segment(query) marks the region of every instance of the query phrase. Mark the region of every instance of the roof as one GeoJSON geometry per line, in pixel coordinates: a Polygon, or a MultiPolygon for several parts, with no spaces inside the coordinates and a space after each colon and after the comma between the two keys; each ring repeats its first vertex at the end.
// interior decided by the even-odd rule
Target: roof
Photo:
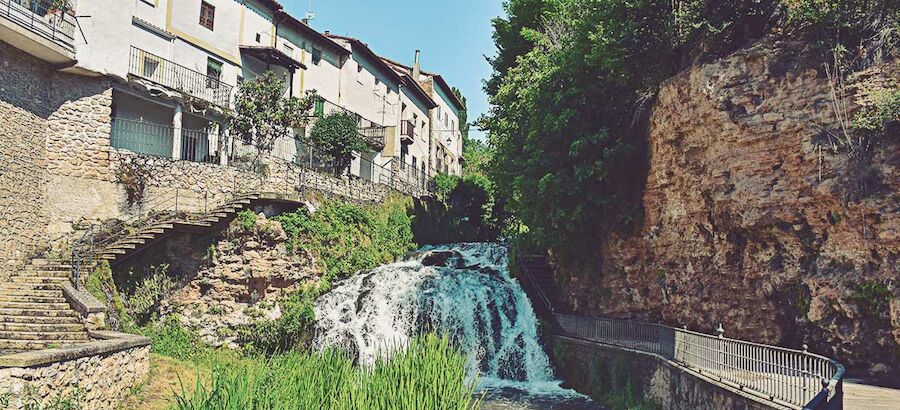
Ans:
{"type": "MultiPolygon", "coordinates": [[[[428,72],[421,69],[420,73],[427,76],[432,77],[439,87],[441,87],[446,95],[452,100],[450,101],[458,110],[462,111],[466,109],[466,107],[459,98],[453,91],[453,90],[440,74],[428,72]]],[[[403,68],[408,71],[412,71],[412,67],[384,57],[381,58],[392,65],[403,68]]]]}
{"type": "Polygon", "coordinates": [[[412,90],[414,94],[425,102],[429,109],[437,107],[438,105],[421,86],[416,80],[412,79],[408,72],[397,68],[393,61],[383,58],[372,51],[367,44],[356,38],[331,34],[326,34],[328,37],[345,41],[350,42],[354,50],[358,50],[365,56],[372,60],[375,65],[396,81],[403,84],[408,88],[412,90]]]}
{"type": "Polygon", "coordinates": [[[269,46],[240,46],[241,52],[245,52],[259,59],[268,63],[273,63],[289,69],[293,71],[299,68],[305,70],[307,67],[301,62],[294,59],[279,49],[269,46]]]}
{"type": "Polygon", "coordinates": [[[278,16],[284,18],[283,22],[287,23],[292,27],[298,30],[300,33],[312,38],[317,43],[322,44],[329,50],[345,57],[350,55],[350,51],[345,48],[328,37],[312,28],[302,21],[299,20],[283,10],[279,10],[278,16]]]}
{"type": "Polygon", "coordinates": [[[342,36],[331,34],[326,34],[329,38],[341,40],[349,42],[354,49],[359,51],[363,55],[373,62],[376,67],[382,70],[384,74],[390,77],[394,81],[398,83],[403,83],[403,79],[393,68],[388,65],[364,43],[360,40],[355,38],[342,36]]]}

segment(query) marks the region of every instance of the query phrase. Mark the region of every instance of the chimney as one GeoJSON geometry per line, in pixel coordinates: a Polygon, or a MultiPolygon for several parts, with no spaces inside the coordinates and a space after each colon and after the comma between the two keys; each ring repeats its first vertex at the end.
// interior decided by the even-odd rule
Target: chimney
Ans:
{"type": "Polygon", "coordinates": [[[420,50],[416,50],[415,53],[414,66],[413,64],[412,74],[413,80],[417,81],[418,82],[419,81],[420,73],[420,50]]]}

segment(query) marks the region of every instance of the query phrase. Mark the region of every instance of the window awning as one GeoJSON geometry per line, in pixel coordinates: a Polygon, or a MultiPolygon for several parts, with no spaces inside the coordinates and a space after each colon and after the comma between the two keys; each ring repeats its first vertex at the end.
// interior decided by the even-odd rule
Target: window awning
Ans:
{"type": "Polygon", "coordinates": [[[286,68],[291,71],[308,68],[301,62],[296,60],[284,53],[284,52],[273,47],[261,46],[241,46],[240,48],[242,53],[245,53],[269,64],[278,65],[286,68]]]}

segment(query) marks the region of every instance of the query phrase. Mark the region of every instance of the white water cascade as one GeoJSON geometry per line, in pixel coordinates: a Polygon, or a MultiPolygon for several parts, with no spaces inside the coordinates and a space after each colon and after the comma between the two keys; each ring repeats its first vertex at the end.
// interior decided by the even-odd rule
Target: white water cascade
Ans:
{"type": "Polygon", "coordinates": [[[529,300],[517,281],[510,277],[507,266],[507,248],[503,245],[478,243],[425,247],[408,261],[383,266],[341,282],[329,293],[320,299],[316,310],[317,324],[316,346],[339,346],[358,355],[360,363],[371,363],[392,346],[402,345],[415,335],[428,330],[449,335],[470,358],[470,373],[477,374],[482,386],[505,386],[528,385],[530,389],[560,389],[554,378],[549,359],[538,340],[537,320],[529,300]]]}

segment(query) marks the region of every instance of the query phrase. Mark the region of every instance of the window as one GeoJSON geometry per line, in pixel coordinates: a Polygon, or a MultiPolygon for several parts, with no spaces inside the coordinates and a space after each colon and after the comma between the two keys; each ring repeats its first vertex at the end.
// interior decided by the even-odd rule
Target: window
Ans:
{"type": "Polygon", "coordinates": [[[315,115],[319,116],[323,116],[324,115],[325,107],[325,100],[320,98],[315,101],[314,108],[315,115]]]}
{"type": "Polygon", "coordinates": [[[406,157],[408,154],[408,145],[402,145],[401,148],[401,152],[400,165],[401,169],[405,169],[406,167],[406,157]]]}
{"type": "Polygon", "coordinates": [[[144,56],[143,63],[143,77],[152,79],[156,75],[158,68],[161,62],[155,58],[148,56],[144,56]]]}
{"type": "Polygon", "coordinates": [[[204,1],[201,2],[200,15],[200,20],[199,24],[204,27],[210,30],[214,30],[215,7],[204,1]]]}
{"type": "Polygon", "coordinates": [[[211,58],[208,58],[207,71],[207,84],[209,88],[217,88],[219,87],[222,71],[222,67],[223,63],[217,61],[211,58]]]}
{"type": "Polygon", "coordinates": [[[314,47],[313,46],[312,53],[312,63],[315,65],[319,65],[320,62],[322,58],[322,51],[314,47]]]}
{"type": "Polygon", "coordinates": [[[255,36],[255,40],[257,43],[261,43],[261,34],[259,33],[258,32],[255,36]]]}
{"type": "Polygon", "coordinates": [[[416,170],[417,166],[417,159],[414,155],[412,158],[412,163],[411,163],[413,171],[414,170],[416,170]]]}

